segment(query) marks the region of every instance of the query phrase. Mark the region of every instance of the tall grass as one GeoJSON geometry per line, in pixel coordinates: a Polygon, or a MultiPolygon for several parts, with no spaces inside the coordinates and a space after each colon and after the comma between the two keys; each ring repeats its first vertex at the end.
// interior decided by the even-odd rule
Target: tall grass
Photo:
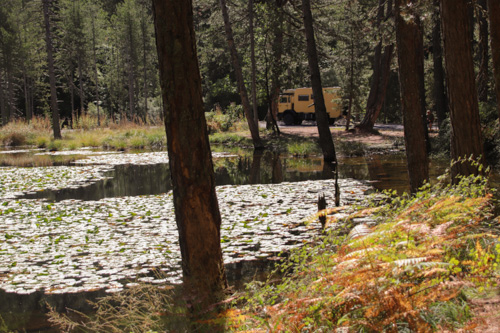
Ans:
{"type": "Polygon", "coordinates": [[[125,117],[120,117],[114,121],[110,118],[105,116],[100,116],[99,127],[97,117],[90,115],[83,115],[79,117],[74,117],[73,128],[62,128],[62,140],[53,140],[51,121],[45,117],[36,117],[29,123],[22,120],[15,120],[4,126],[0,132],[0,145],[13,147],[26,145],[53,150],[74,149],[85,147],[98,147],[108,149],[142,148],[161,149],[166,145],[165,132],[159,118],[148,118],[146,122],[138,118],[134,121],[129,120],[125,117]]]}

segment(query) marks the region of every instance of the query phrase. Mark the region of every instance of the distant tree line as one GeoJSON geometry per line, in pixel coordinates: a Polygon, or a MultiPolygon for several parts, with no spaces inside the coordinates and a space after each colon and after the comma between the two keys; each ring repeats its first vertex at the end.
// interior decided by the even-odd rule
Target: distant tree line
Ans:
{"type": "Polygon", "coordinates": [[[57,103],[61,119],[71,125],[71,120],[85,112],[112,117],[125,116],[142,120],[160,113],[158,73],[151,4],[148,0],[9,0],[3,2],[0,8],[0,99],[1,123],[5,124],[16,117],[29,120],[35,115],[51,114],[48,52],[45,41],[50,34],[53,57],[57,103]],[[45,31],[44,16],[47,16],[50,31],[45,31]]]}
{"type": "MultiPolygon", "coordinates": [[[[71,125],[71,120],[84,112],[111,117],[126,117],[143,120],[161,115],[161,102],[158,78],[158,61],[155,48],[151,0],[7,0],[0,7],[0,108],[2,125],[15,118],[31,119],[34,115],[50,114],[50,86],[42,4],[46,2],[50,16],[57,98],[61,118],[71,125]]],[[[402,122],[400,107],[395,25],[393,0],[316,0],[311,3],[320,69],[324,86],[339,86],[343,88],[344,108],[351,118],[357,121],[359,130],[370,131],[375,121],[402,122]]],[[[234,46],[237,51],[244,83],[248,91],[249,116],[268,119],[270,124],[280,90],[303,86],[311,86],[302,18],[302,2],[295,0],[233,0],[224,6],[231,24],[234,46]]],[[[209,111],[217,105],[223,109],[231,103],[246,103],[239,93],[238,72],[234,67],[228,47],[220,0],[194,0],[193,7],[205,110],[209,111]]],[[[421,19],[424,63],[424,108],[434,110],[440,125],[447,117],[447,102],[444,74],[441,23],[439,15],[440,0],[428,0],[413,2],[421,19]]],[[[475,0],[467,11],[472,27],[470,37],[480,102],[491,105],[495,102],[494,79],[489,40],[494,41],[496,30],[492,30],[488,15],[487,0],[475,0]]]]}

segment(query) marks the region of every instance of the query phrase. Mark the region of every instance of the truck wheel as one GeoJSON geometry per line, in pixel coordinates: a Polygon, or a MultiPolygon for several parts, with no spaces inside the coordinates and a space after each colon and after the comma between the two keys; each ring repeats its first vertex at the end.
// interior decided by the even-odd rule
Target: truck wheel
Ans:
{"type": "Polygon", "coordinates": [[[301,125],[303,121],[302,119],[296,119],[295,121],[295,125],[301,125]]]}
{"type": "Polygon", "coordinates": [[[295,118],[293,114],[289,113],[288,113],[284,115],[283,120],[285,124],[285,125],[290,126],[294,124],[295,122],[295,118]]]}

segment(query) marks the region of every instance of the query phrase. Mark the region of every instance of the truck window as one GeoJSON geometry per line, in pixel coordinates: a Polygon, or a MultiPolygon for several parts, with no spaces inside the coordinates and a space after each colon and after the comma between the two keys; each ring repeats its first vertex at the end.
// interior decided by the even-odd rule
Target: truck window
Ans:
{"type": "Polygon", "coordinates": [[[289,101],[287,96],[281,96],[280,99],[279,103],[288,103],[289,101]]]}
{"type": "Polygon", "coordinates": [[[298,101],[309,101],[309,95],[299,95],[298,97],[298,101]]]}

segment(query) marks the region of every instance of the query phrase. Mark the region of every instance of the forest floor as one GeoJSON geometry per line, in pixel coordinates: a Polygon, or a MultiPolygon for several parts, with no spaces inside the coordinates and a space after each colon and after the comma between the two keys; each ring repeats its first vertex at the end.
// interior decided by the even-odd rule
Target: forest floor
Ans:
{"type": "MultiPolygon", "coordinates": [[[[400,142],[404,147],[404,133],[403,126],[398,124],[376,124],[373,133],[362,133],[351,130],[352,131],[345,131],[345,126],[340,124],[329,127],[334,137],[340,140],[351,142],[357,142],[365,145],[370,148],[380,148],[393,147],[395,142],[400,142]]],[[[306,137],[318,137],[318,130],[315,121],[305,121],[301,126],[287,126],[280,124],[280,131],[286,134],[295,135],[306,137]]],[[[431,136],[438,136],[438,130],[435,126],[430,133],[431,136]]],[[[261,122],[261,126],[265,127],[265,122],[261,122]]]]}

